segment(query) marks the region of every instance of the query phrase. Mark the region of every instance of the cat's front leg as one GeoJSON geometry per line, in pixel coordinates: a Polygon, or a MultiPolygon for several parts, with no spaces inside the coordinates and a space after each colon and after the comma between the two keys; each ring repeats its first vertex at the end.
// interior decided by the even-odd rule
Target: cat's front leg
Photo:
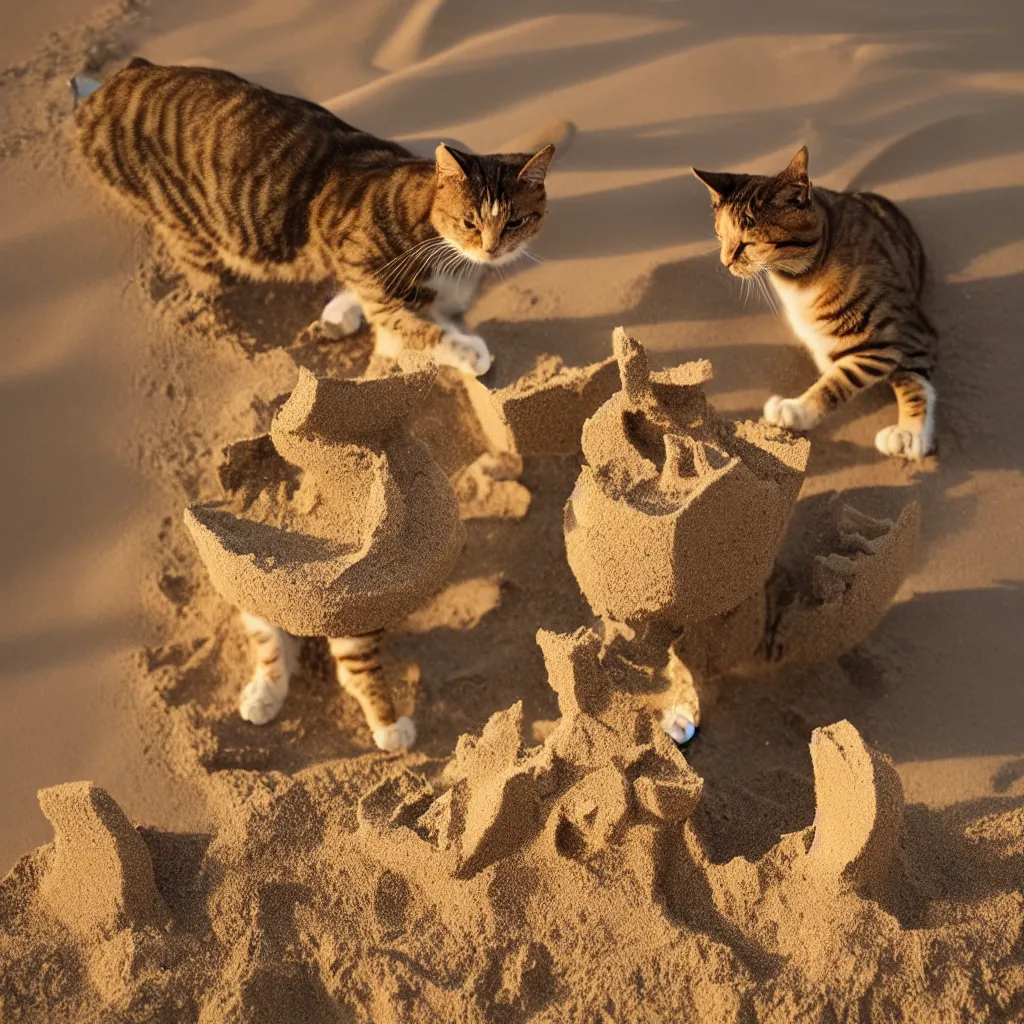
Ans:
{"type": "Polygon", "coordinates": [[[363,311],[359,296],[353,289],[345,288],[337,293],[324,307],[320,319],[328,333],[333,337],[347,337],[357,332],[363,324],[363,311]]]}
{"type": "Polygon", "coordinates": [[[243,690],[239,704],[239,711],[242,718],[256,725],[266,724],[277,716],[287,696],[291,671],[290,660],[291,637],[285,631],[264,619],[243,611],[240,615],[243,627],[249,639],[256,664],[252,678],[243,690]]]}
{"type": "Polygon", "coordinates": [[[914,461],[920,460],[929,454],[934,447],[936,392],[929,380],[921,374],[901,371],[893,374],[891,382],[898,404],[898,423],[884,428],[877,433],[875,439],[876,447],[882,454],[901,457],[914,461]]]}
{"type": "Polygon", "coordinates": [[[784,398],[774,394],[765,404],[763,414],[769,424],[796,431],[807,431],[817,425],[824,416],[849,400],[860,392],[888,377],[896,363],[876,351],[864,356],[844,356],[834,362],[828,372],[797,398],[784,398]]]}
{"type": "Polygon", "coordinates": [[[677,652],[675,645],[669,648],[668,662],[662,672],[669,684],[668,699],[670,703],[663,708],[660,725],[675,743],[681,746],[693,739],[700,722],[700,710],[696,679],[690,668],[677,652]]]}
{"type": "Polygon", "coordinates": [[[437,350],[436,357],[438,364],[451,366],[474,376],[480,376],[488,372],[493,362],[493,358],[484,339],[477,335],[463,330],[453,322],[438,318],[438,323],[444,333],[443,339],[437,350]]]}
{"type": "Polygon", "coordinates": [[[481,338],[463,331],[452,324],[442,325],[422,314],[421,308],[428,308],[433,296],[422,290],[416,292],[409,302],[393,296],[379,295],[361,287],[359,293],[362,308],[375,331],[378,353],[394,358],[403,347],[428,352],[439,364],[453,366],[465,373],[478,376],[486,372],[492,362],[486,345],[481,338]],[[414,298],[416,305],[410,304],[414,298]]]}
{"type": "Polygon", "coordinates": [[[328,641],[330,651],[335,661],[338,682],[359,704],[378,748],[389,752],[413,746],[416,736],[415,724],[409,716],[397,716],[390,687],[385,677],[380,657],[380,646],[384,631],[378,630],[370,633],[346,637],[332,638],[328,641]]]}

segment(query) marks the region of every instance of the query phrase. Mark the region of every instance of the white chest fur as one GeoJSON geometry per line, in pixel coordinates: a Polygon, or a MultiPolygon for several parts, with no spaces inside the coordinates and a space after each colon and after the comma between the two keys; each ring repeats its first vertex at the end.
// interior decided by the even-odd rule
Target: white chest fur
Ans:
{"type": "Polygon", "coordinates": [[[437,293],[432,308],[433,315],[444,318],[463,315],[474,300],[480,284],[481,271],[473,267],[465,269],[461,275],[434,275],[425,284],[437,293]]]}
{"type": "Polygon", "coordinates": [[[811,306],[814,295],[813,291],[773,274],[768,276],[774,291],[781,303],[787,319],[794,332],[808,350],[820,373],[825,374],[832,365],[830,354],[835,346],[835,339],[820,330],[811,311],[811,306]]]}

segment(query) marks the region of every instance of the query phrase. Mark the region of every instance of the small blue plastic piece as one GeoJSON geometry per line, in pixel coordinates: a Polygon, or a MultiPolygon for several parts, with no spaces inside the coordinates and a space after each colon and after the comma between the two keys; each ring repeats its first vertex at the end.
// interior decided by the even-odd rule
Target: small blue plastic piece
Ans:
{"type": "Polygon", "coordinates": [[[79,73],[73,76],[70,83],[76,106],[80,102],[88,97],[98,90],[103,83],[98,79],[90,75],[83,73],[79,73]]]}

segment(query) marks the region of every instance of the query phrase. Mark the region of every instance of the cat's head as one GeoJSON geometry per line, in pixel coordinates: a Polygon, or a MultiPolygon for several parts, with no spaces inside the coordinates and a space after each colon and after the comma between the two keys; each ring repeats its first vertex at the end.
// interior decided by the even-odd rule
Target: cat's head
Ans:
{"type": "Polygon", "coordinates": [[[554,145],[546,146],[535,154],[471,155],[442,144],[436,150],[436,189],[431,215],[431,225],[469,260],[485,264],[499,264],[511,260],[537,234],[546,213],[545,179],[554,151],[554,145]]]}
{"type": "Polygon", "coordinates": [[[773,176],[701,171],[693,167],[693,172],[707,187],[711,195],[716,233],[721,243],[721,262],[733,275],[743,278],[753,277],[765,270],[792,275],[803,273],[817,256],[817,245],[821,232],[819,213],[812,199],[812,190],[807,171],[808,148],[802,147],[784,170],[773,176]]]}

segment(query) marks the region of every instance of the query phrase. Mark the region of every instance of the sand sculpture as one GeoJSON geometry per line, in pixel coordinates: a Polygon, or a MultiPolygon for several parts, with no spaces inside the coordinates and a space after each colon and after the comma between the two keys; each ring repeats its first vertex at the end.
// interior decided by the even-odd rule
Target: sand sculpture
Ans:
{"type": "Polygon", "coordinates": [[[342,637],[390,626],[420,605],[443,585],[460,553],[464,536],[452,487],[423,444],[407,433],[406,420],[431,388],[436,371],[425,362],[386,377],[354,380],[319,378],[302,368],[296,387],[274,419],[269,437],[278,454],[305,473],[292,501],[279,510],[280,523],[257,522],[215,505],[192,505],[184,518],[216,589],[232,604],[283,627],[294,635],[342,637]]]}
{"type": "MultiPolygon", "coordinates": [[[[696,720],[698,683],[737,667],[825,659],[856,643],[881,615],[908,568],[919,521],[913,504],[894,521],[872,519],[836,502],[797,502],[809,444],[773,428],[718,420],[702,395],[711,370],[705,361],[651,374],[642,347],[619,331],[613,345],[622,388],[596,409],[581,431],[585,463],[563,517],[570,568],[601,622],[569,634],[539,630],[537,640],[561,716],[537,746],[525,743],[522,702],[493,714],[478,734],[462,734],[449,761],[360,759],[323,763],[298,773],[220,771],[209,781],[218,824],[213,838],[136,829],[105,791],[83,782],[43,790],[39,800],[54,829],[54,842],[23,859],[0,887],[0,954],[15,964],[55,963],[42,998],[27,967],[0,989],[0,1016],[43,1004],[52,1018],[112,1014],[120,1019],[299,1020],[763,1019],[775,1021],[849,1015],[870,991],[909,1019],[940,1019],[942,1007],[968,1005],[981,1020],[988,992],[963,992],[964,965],[984,959],[987,977],[1016,968],[1013,937],[984,946],[991,913],[1020,925],[1024,904],[999,894],[972,920],[958,905],[926,904],[932,860],[905,826],[900,776],[847,720],[814,730],[810,745],[815,807],[813,824],[783,836],[760,857],[713,860],[704,849],[704,781],[679,750],[680,710],[660,723],[650,707],[687,693],[696,720]],[[592,986],[595,961],[612,966],[592,986]],[[31,923],[22,931],[4,930],[6,920],[31,923]]],[[[257,522],[222,506],[192,506],[185,519],[217,588],[228,600],[303,634],[344,634],[392,622],[441,586],[459,551],[463,533],[452,487],[404,424],[433,381],[433,371],[420,365],[380,379],[320,380],[305,371],[265,438],[244,446],[229,466],[234,490],[246,508],[277,511],[257,522]],[[271,448],[291,465],[270,504],[256,500],[281,467],[267,467],[271,448]]],[[[475,462],[457,483],[471,501],[510,513],[486,488],[518,475],[522,460],[514,445],[475,462]]]]}
{"type": "Polygon", "coordinates": [[[637,650],[670,646],[663,674],[673,695],[664,711],[664,726],[679,743],[690,740],[699,721],[700,682],[755,659],[815,661],[841,653],[864,638],[887,607],[907,570],[917,537],[918,508],[909,504],[895,524],[844,508],[835,529],[820,531],[826,550],[814,555],[808,573],[805,565],[786,573],[785,585],[765,586],[781,572],[775,565],[810,452],[809,442],[762,423],[723,422],[710,409],[701,387],[712,377],[710,363],[700,360],[652,374],[643,347],[619,328],[612,339],[622,387],[586,421],[581,442],[586,461],[565,509],[564,529],[568,561],[594,613],[637,631],[637,650]],[[793,577],[810,577],[809,594],[793,584],[793,577]]]}

